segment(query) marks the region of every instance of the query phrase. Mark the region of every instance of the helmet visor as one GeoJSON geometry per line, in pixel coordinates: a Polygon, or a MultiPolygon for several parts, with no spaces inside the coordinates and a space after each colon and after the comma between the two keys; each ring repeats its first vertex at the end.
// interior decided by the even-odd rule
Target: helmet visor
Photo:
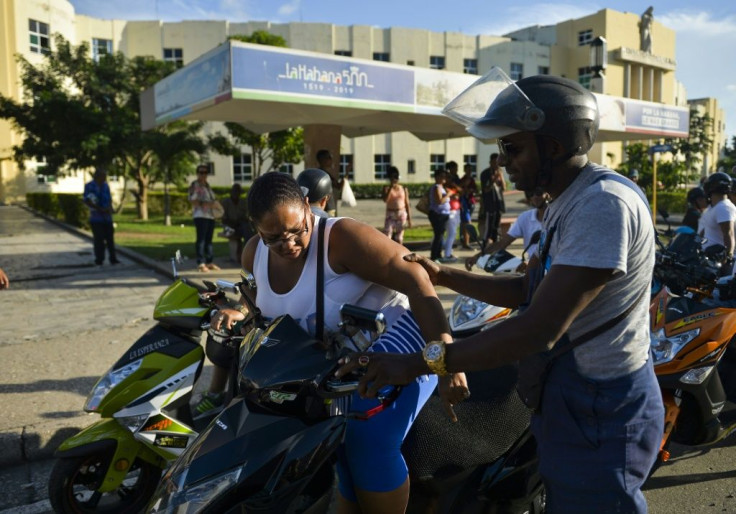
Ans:
{"type": "Polygon", "coordinates": [[[535,106],[523,91],[499,67],[494,67],[447,104],[443,110],[443,114],[464,126],[470,134],[481,140],[491,142],[496,139],[518,132],[538,130],[544,124],[544,112],[535,106]]]}

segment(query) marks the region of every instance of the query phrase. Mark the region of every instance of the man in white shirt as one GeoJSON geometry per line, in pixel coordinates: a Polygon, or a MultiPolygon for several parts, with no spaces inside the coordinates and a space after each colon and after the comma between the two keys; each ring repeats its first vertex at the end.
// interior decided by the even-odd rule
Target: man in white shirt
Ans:
{"type": "Polygon", "coordinates": [[[523,240],[524,249],[528,257],[537,254],[537,243],[530,243],[534,234],[542,230],[542,221],[549,199],[549,195],[540,189],[536,189],[530,196],[530,202],[534,208],[528,210],[519,215],[508,231],[503,235],[496,242],[489,245],[482,251],[466,259],[465,264],[466,269],[470,271],[472,267],[483,254],[490,254],[505,249],[520,236],[523,240]]]}
{"type": "Polygon", "coordinates": [[[703,250],[718,244],[724,246],[727,258],[732,258],[734,251],[734,222],[736,222],[736,207],[728,197],[731,187],[731,178],[725,172],[718,172],[709,176],[704,183],[704,188],[710,207],[703,213],[699,222],[698,233],[705,238],[703,250]]]}

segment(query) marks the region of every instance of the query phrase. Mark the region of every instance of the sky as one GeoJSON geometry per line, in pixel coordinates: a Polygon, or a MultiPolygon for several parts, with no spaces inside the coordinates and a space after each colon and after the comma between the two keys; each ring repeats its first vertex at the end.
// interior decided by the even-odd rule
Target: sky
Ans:
{"type": "Polygon", "coordinates": [[[144,20],[158,19],[168,21],[211,19],[235,21],[267,21],[282,23],[295,21],[332,23],[339,25],[371,25],[383,28],[394,26],[440,31],[456,31],[468,34],[500,35],[530,25],[549,25],[573,18],[578,18],[606,8],[640,15],[652,4],[655,20],[676,31],[676,76],[685,86],[689,98],[716,97],[726,116],[726,132],[729,143],[736,134],[736,25],[736,3],[731,0],[671,0],[655,3],[621,0],[604,3],[581,1],[544,2],[531,0],[498,1],[493,0],[127,0],[121,3],[95,0],[70,0],[77,13],[105,19],[144,20]]]}

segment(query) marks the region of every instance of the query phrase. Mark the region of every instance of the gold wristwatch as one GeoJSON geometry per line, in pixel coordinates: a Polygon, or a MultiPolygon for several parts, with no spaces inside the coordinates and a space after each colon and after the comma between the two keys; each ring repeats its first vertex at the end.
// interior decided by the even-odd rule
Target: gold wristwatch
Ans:
{"type": "Polygon", "coordinates": [[[432,341],[427,343],[423,350],[423,357],[431,372],[439,376],[443,376],[448,374],[445,363],[446,349],[446,342],[442,341],[432,341]]]}

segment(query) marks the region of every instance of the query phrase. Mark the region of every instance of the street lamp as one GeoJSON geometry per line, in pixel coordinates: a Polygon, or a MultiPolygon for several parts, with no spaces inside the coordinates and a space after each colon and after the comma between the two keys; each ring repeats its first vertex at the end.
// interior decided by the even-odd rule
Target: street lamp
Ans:
{"type": "Polygon", "coordinates": [[[605,38],[598,36],[590,42],[590,55],[591,69],[594,75],[591,80],[591,91],[598,93],[604,93],[605,89],[605,76],[604,71],[607,67],[607,59],[608,55],[607,50],[607,42],[605,38]]]}

